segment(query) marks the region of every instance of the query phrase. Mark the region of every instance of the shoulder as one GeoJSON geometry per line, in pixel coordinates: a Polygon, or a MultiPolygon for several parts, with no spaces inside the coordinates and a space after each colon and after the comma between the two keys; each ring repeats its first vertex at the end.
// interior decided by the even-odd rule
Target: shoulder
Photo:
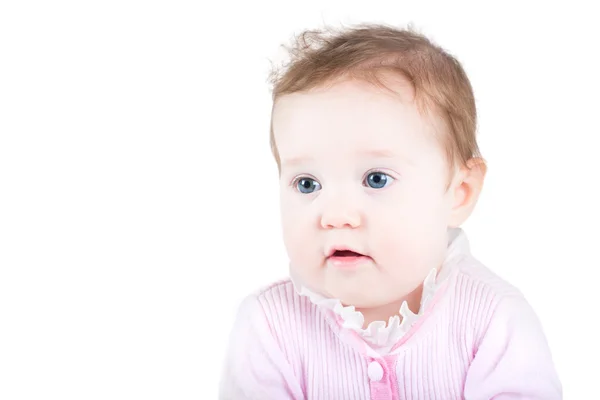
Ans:
{"type": "Polygon", "coordinates": [[[302,329],[308,329],[314,324],[316,320],[323,317],[315,304],[312,303],[307,297],[299,295],[294,286],[291,280],[288,278],[273,282],[262,287],[247,296],[243,301],[240,310],[244,310],[249,314],[248,318],[257,318],[261,319],[271,332],[271,334],[280,340],[290,332],[302,329]]]}
{"type": "Polygon", "coordinates": [[[489,268],[473,255],[470,250],[470,245],[465,233],[460,229],[454,229],[448,264],[451,265],[452,277],[449,287],[451,310],[459,315],[470,317],[469,319],[475,319],[481,324],[489,320],[500,309],[500,305],[509,304],[522,305],[527,303],[521,291],[514,285],[489,268]]]}
{"type": "Polygon", "coordinates": [[[240,308],[241,315],[238,316],[238,321],[245,319],[247,323],[242,323],[247,329],[238,330],[237,336],[243,341],[248,337],[259,336],[261,341],[270,343],[271,348],[275,348],[294,369],[298,369],[306,356],[306,341],[308,337],[318,341],[335,332],[333,329],[334,323],[307,297],[299,295],[290,279],[285,279],[265,286],[248,295],[244,300],[240,308]]]}
{"type": "Polygon", "coordinates": [[[267,317],[271,315],[279,309],[288,308],[290,301],[293,302],[296,295],[292,284],[289,279],[272,282],[259,288],[244,296],[238,308],[238,316],[255,317],[267,317]]]}
{"type": "Polygon", "coordinates": [[[509,282],[487,267],[474,257],[468,255],[458,266],[454,282],[452,295],[454,308],[457,313],[466,317],[467,323],[479,333],[483,333],[494,319],[510,320],[515,318],[520,319],[525,314],[531,315],[533,311],[520,289],[509,282]]]}
{"type": "Polygon", "coordinates": [[[249,297],[253,298],[256,303],[261,307],[267,316],[272,316],[277,313],[284,312],[289,316],[293,313],[298,306],[305,303],[307,299],[299,295],[295,289],[292,282],[288,277],[268,284],[258,289],[252,294],[249,297]]]}
{"type": "Polygon", "coordinates": [[[476,302],[485,304],[489,304],[492,308],[500,302],[509,299],[524,299],[523,294],[517,287],[503,278],[472,256],[467,256],[459,263],[454,288],[456,293],[462,299],[468,302],[476,302]]]}

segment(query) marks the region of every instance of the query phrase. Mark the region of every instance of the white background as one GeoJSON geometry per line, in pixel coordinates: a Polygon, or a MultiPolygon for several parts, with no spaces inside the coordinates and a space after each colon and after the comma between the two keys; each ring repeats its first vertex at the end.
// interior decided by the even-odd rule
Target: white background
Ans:
{"type": "Polygon", "coordinates": [[[359,22],[410,23],[459,58],[473,82],[479,108],[481,149],[489,164],[489,175],[477,210],[465,226],[476,256],[523,291],[542,318],[568,400],[597,396],[599,350],[598,330],[599,149],[599,77],[597,12],[572,0],[562,5],[479,2],[479,6],[448,2],[259,1],[223,3],[122,1],[3,1],[0,6],[0,399],[215,399],[225,344],[239,301],[248,293],[287,274],[287,262],[280,237],[276,167],[267,146],[271,96],[266,81],[271,61],[279,61],[280,47],[302,29],[359,22]]]}

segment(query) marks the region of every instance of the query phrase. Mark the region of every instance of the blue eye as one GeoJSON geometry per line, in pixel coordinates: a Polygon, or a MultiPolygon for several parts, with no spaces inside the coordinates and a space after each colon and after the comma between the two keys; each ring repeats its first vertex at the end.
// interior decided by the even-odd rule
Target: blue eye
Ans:
{"type": "Polygon", "coordinates": [[[393,182],[394,178],[382,172],[374,172],[369,174],[368,174],[365,180],[365,184],[370,187],[376,189],[380,189],[385,187],[393,182]]]}
{"type": "Polygon", "coordinates": [[[321,189],[321,185],[316,180],[309,178],[301,178],[296,181],[295,185],[298,191],[305,194],[309,194],[321,189]]]}

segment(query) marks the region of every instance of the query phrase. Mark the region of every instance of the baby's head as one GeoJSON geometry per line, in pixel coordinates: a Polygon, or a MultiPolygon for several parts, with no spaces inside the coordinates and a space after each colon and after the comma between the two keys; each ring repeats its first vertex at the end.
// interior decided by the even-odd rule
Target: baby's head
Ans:
{"type": "Polygon", "coordinates": [[[481,159],[476,141],[476,108],[470,83],[461,66],[454,58],[417,33],[383,26],[362,26],[334,33],[310,31],[302,35],[291,51],[292,59],[285,69],[273,73],[273,110],[271,130],[271,146],[280,171],[280,192],[284,242],[289,256],[292,275],[311,289],[361,309],[385,306],[418,292],[426,274],[443,263],[448,240],[447,229],[459,226],[467,219],[476,203],[485,175],[485,165],[481,159]],[[345,248],[366,257],[351,257],[345,248]]]}

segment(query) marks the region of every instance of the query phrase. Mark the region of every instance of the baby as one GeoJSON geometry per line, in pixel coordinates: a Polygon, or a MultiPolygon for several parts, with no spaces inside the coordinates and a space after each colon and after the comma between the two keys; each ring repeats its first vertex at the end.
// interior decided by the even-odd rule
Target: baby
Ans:
{"type": "Polygon", "coordinates": [[[290,279],[274,284],[248,297],[242,304],[232,333],[220,388],[220,399],[284,400],[289,399],[357,400],[409,399],[438,400],[562,399],[562,389],[542,327],[534,311],[517,289],[494,274],[471,255],[465,232],[460,227],[474,210],[487,171],[476,141],[476,109],[471,84],[457,60],[420,34],[383,25],[362,25],[330,32],[311,31],[303,33],[291,51],[292,59],[284,70],[273,73],[272,150],[279,169],[281,213],[285,246],[290,260],[290,279]]]}

